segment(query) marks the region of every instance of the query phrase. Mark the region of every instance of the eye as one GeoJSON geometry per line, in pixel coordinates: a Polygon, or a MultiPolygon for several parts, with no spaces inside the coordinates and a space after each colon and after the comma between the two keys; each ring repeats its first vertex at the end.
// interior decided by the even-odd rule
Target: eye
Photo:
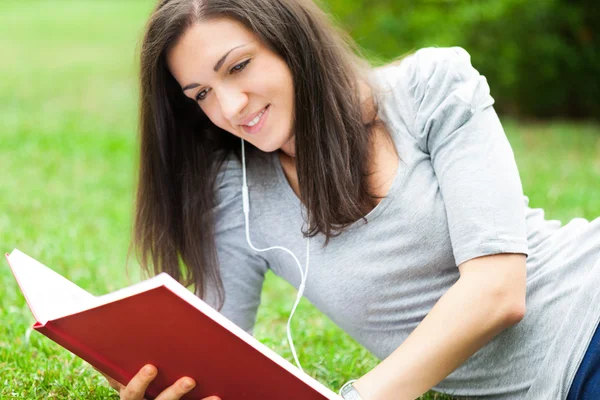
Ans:
{"type": "MultiPolygon", "coordinates": [[[[232,74],[240,72],[250,63],[251,59],[249,59],[245,61],[238,64],[231,68],[230,73],[231,74],[232,74]]],[[[207,95],[209,90],[207,89],[203,89],[197,94],[195,98],[196,102],[201,101],[205,99],[207,95]]]]}
{"type": "Polygon", "coordinates": [[[196,95],[195,99],[197,102],[205,99],[208,92],[208,89],[203,89],[196,95]]]}
{"type": "Polygon", "coordinates": [[[245,61],[234,66],[230,71],[230,73],[234,73],[242,71],[246,66],[250,63],[251,59],[249,59],[245,61]]]}

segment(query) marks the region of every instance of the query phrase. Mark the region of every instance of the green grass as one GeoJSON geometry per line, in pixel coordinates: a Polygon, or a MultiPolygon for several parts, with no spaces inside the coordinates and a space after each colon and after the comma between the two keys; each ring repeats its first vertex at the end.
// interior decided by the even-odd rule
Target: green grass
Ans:
{"type": "MultiPolygon", "coordinates": [[[[132,263],[127,274],[125,263],[130,234],[136,157],[136,112],[137,98],[135,53],[144,22],[152,6],[151,1],[26,1],[4,0],[0,3],[0,186],[0,250],[7,251],[18,248],[41,261],[94,294],[105,294],[141,279],[137,265],[132,263]]],[[[596,218],[600,213],[600,126],[565,123],[528,124],[505,120],[505,127],[515,151],[526,193],[531,199],[531,206],[545,208],[548,218],[565,221],[574,217],[596,218]]],[[[117,395],[91,367],[30,328],[34,320],[8,267],[5,262],[0,272],[0,398],[53,399],[117,399],[117,395]]],[[[361,376],[377,364],[377,360],[353,341],[304,299],[294,320],[295,343],[301,360],[307,372],[334,390],[348,379],[361,376]]],[[[291,361],[284,330],[296,292],[287,284],[269,273],[255,331],[258,339],[291,361]]]]}

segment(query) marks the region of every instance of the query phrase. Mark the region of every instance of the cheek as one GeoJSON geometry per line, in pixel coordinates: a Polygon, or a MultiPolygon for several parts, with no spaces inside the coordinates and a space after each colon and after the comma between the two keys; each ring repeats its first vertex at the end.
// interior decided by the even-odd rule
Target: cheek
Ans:
{"type": "Polygon", "coordinates": [[[260,74],[254,75],[252,76],[250,84],[252,88],[251,92],[262,95],[260,97],[266,97],[281,104],[281,102],[288,103],[293,91],[291,76],[284,66],[280,64],[274,66],[272,65],[268,68],[261,68],[260,74]]]}
{"type": "Polygon", "coordinates": [[[286,71],[280,75],[278,82],[280,90],[280,95],[285,105],[287,112],[291,112],[293,107],[294,99],[294,89],[293,80],[291,76],[288,71],[286,71]]]}

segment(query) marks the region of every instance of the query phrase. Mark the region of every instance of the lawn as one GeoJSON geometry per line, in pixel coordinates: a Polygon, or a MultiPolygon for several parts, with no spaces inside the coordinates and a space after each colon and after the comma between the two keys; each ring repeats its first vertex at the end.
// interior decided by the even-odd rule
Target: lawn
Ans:
{"type": "MultiPolygon", "coordinates": [[[[2,0],[0,4],[0,186],[0,246],[3,253],[17,248],[43,262],[93,294],[104,294],[142,279],[137,264],[132,260],[127,270],[125,262],[130,238],[136,163],[136,50],[152,1],[28,1],[2,0]]],[[[557,122],[529,123],[503,119],[506,131],[515,152],[525,192],[530,198],[530,206],[545,208],[547,217],[565,222],[574,217],[596,218],[600,212],[600,126],[590,124],[557,122]]],[[[7,265],[0,266],[0,398],[47,399],[117,399],[117,395],[91,367],[31,329],[34,320],[7,265]]],[[[359,377],[377,364],[377,360],[321,314],[307,300],[302,300],[294,319],[295,342],[300,359],[307,372],[334,390],[350,378],[359,377]]],[[[258,339],[292,362],[285,331],[288,313],[293,303],[295,292],[288,284],[269,273],[255,333],[258,339]]]]}

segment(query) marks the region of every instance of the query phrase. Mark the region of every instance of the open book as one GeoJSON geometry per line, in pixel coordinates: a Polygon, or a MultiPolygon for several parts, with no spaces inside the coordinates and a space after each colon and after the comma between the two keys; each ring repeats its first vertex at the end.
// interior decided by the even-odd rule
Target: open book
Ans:
{"type": "Polygon", "coordinates": [[[201,399],[215,394],[225,400],[308,400],[338,399],[342,398],[303,372],[230,321],[167,274],[162,273],[152,278],[100,297],[94,296],[34,259],[16,249],[6,256],[13,273],[37,322],[33,328],[118,381],[126,385],[145,363],[157,366],[158,374],[146,391],[146,398],[152,399],[182,376],[191,376],[198,385],[182,399],[201,399]]]}

